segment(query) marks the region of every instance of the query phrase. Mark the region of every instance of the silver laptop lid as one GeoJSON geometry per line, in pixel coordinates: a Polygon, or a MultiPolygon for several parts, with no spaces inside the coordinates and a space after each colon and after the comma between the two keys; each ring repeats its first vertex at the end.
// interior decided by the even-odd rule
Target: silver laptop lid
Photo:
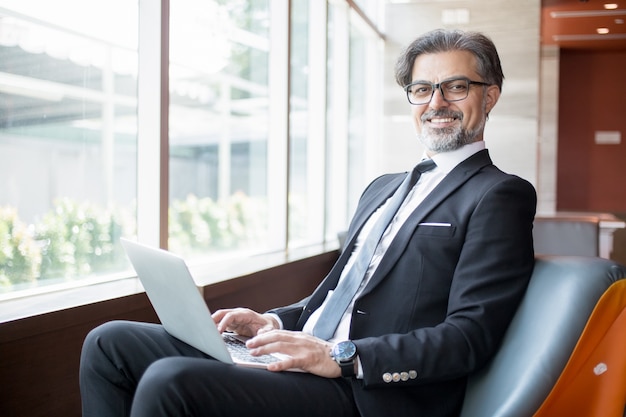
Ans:
{"type": "Polygon", "coordinates": [[[160,249],[151,247],[121,238],[121,242],[163,326],[169,334],[200,350],[216,359],[226,363],[234,363],[212,318],[211,313],[192,277],[184,260],[180,257],[170,252],[160,249]]]}

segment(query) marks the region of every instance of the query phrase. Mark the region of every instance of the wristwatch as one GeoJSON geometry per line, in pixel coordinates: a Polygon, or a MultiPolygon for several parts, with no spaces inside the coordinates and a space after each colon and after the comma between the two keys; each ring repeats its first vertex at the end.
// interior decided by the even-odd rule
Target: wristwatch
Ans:
{"type": "Polygon", "coordinates": [[[353,377],[356,375],[355,368],[355,363],[357,356],[357,349],[355,344],[351,341],[343,341],[334,345],[330,352],[330,356],[335,360],[341,369],[341,373],[343,377],[353,377]]]}

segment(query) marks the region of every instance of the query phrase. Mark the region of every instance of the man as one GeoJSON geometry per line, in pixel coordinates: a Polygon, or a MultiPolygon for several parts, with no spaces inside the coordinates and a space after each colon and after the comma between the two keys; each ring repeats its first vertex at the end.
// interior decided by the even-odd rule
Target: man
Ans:
{"type": "Polygon", "coordinates": [[[80,377],[84,416],[365,416],[406,416],[445,417],[459,415],[468,375],[485,364],[495,352],[525,290],[534,265],[532,226],[536,204],[535,190],[528,182],[498,170],[492,163],[483,142],[484,125],[500,94],[503,76],[497,52],[492,42],[482,34],[438,30],[419,37],[407,48],[396,67],[396,80],[406,90],[418,136],[436,167],[421,174],[377,244],[375,253],[368,257],[363,278],[351,275],[376,228],[375,223],[393,199],[392,195],[408,175],[404,173],[378,177],[364,191],[348,231],[346,248],[329,274],[312,295],[299,303],[261,314],[245,309],[220,310],[213,314],[219,328],[254,337],[247,343],[254,355],[279,351],[291,357],[271,365],[268,371],[223,364],[171,337],[158,325],[120,322],[108,323],[92,331],[84,343],[80,377]],[[330,307],[342,284],[358,281],[347,307],[330,307]],[[320,330],[337,310],[339,317],[325,337],[320,330]],[[297,367],[307,372],[278,372],[297,367]]]}

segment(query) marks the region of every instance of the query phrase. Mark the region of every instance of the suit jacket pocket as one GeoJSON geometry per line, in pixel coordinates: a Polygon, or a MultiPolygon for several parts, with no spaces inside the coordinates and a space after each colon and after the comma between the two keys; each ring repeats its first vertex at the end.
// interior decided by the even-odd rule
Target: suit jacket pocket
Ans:
{"type": "Polygon", "coordinates": [[[456,229],[457,228],[449,223],[439,223],[425,222],[419,224],[415,231],[415,234],[430,236],[451,237],[453,236],[456,229]]]}

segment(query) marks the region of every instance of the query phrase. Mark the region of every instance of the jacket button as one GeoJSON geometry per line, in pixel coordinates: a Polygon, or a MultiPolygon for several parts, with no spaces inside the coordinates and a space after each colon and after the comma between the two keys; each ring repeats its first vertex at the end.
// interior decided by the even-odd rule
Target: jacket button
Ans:
{"type": "Polygon", "coordinates": [[[393,373],[392,378],[393,378],[393,382],[399,382],[401,377],[399,373],[393,373]]]}
{"type": "Polygon", "coordinates": [[[392,381],[392,377],[391,373],[384,373],[382,377],[384,382],[387,383],[393,382],[392,381]]]}
{"type": "Polygon", "coordinates": [[[400,379],[403,381],[408,381],[409,379],[409,373],[407,372],[401,372],[400,375],[400,379]]]}
{"type": "Polygon", "coordinates": [[[417,377],[417,371],[413,370],[410,370],[408,374],[409,378],[412,379],[416,379],[417,377]]]}

